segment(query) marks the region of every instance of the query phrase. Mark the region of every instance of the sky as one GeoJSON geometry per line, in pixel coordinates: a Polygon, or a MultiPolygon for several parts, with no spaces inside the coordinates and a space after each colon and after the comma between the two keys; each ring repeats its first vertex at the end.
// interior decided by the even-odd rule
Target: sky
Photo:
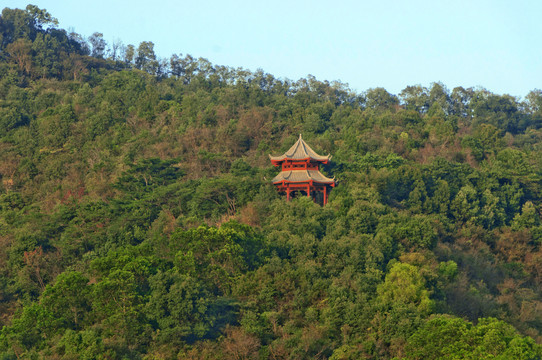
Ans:
{"type": "MultiPolygon", "coordinates": [[[[398,94],[409,85],[431,86],[432,82],[442,82],[450,91],[455,87],[482,87],[494,93],[524,97],[532,90],[542,88],[542,1],[534,0],[413,0],[333,1],[313,1],[279,0],[261,2],[244,0],[192,0],[131,1],[103,0],[84,1],[64,0],[32,0],[32,4],[46,10],[59,20],[59,27],[77,32],[85,37],[99,31],[110,44],[116,40],[137,46],[141,41],[153,41],[158,56],[168,58],[174,53],[206,58],[214,64],[255,70],[262,69],[278,78],[296,80],[311,74],[319,80],[341,81],[357,92],[381,86],[391,93],[398,94]]],[[[28,1],[2,0],[2,7],[25,8],[28,1]]]]}

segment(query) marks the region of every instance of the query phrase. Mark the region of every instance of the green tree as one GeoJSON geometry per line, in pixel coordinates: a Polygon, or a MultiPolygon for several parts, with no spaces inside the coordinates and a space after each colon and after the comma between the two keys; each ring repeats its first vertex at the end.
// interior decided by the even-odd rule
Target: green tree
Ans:
{"type": "Polygon", "coordinates": [[[19,39],[27,39],[33,42],[37,34],[44,31],[44,26],[48,26],[55,27],[59,21],[44,9],[40,9],[34,5],[27,5],[26,10],[3,8],[0,25],[2,30],[1,47],[3,49],[9,44],[19,39]]]}
{"type": "Polygon", "coordinates": [[[408,86],[404,89],[403,89],[399,95],[401,101],[405,104],[407,109],[416,111],[421,113],[425,113],[429,107],[429,100],[428,89],[423,87],[420,85],[413,86],[408,86]]]}
{"type": "Polygon", "coordinates": [[[89,42],[91,46],[91,56],[93,56],[99,58],[103,58],[105,54],[105,50],[107,45],[106,41],[103,38],[103,34],[98,32],[94,32],[88,39],[89,42]]]}
{"type": "Polygon", "coordinates": [[[366,91],[365,95],[366,101],[366,107],[372,109],[392,109],[399,104],[398,98],[394,95],[389,93],[383,88],[374,88],[366,91]]]}
{"type": "Polygon", "coordinates": [[[90,329],[77,332],[72,330],[67,330],[62,337],[58,341],[53,348],[54,353],[58,356],[66,358],[74,358],[87,360],[115,358],[116,356],[115,352],[111,349],[107,349],[100,335],[96,330],[90,329]]]}
{"type": "Polygon", "coordinates": [[[518,231],[524,229],[532,229],[536,227],[540,226],[541,222],[540,215],[535,205],[530,201],[528,201],[523,204],[521,212],[515,215],[511,226],[513,230],[518,231]]]}
{"type": "Polygon", "coordinates": [[[36,352],[45,348],[48,340],[63,329],[61,321],[56,319],[54,315],[45,309],[45,307],[38,303],[34,303],[24,307],[19,315],[14,318],[10,326],[4,327],[0,333],[0,348],[4,353],[13,354],[18,357],[25,357],[36,356],[36,352]]]}
{"type": "Polygon", "coordinates": [[[124,51],[124,62],[131,65],[134,60],[135,54],[135,49],[134,45],[130,44],[128,45],[127,45],[124,51]]]}
{"type": "Polygon", "coordinates": [[[416,329],[431,312],[434,304],[429,297],[429,293],[425,285],[425,280],[416,266],[404,263],[396,262],[391,267],[383,283],[377,287],[377,296],[375,300],[376,314],[371,324],[376,327],[375,342],[379,353],[384,356],[401,353],[408,338],[413,334],[416,329]]]}
{"type": "Polygon", "coordinates": [[[213,300],[212,294],[196,279],[189,275],[185,275],[176,271],[158,272],[149,280],[151,288],[152,295],[146,307],[146,312],[149,319],[156,322],[158,326],[158,338],[161,343],[180,346],[183,341],[191,343],[198,339],[210,336],[216,320],[213,316],[211,308],[213,300]]]}
{"type": "Polygon", "coordinates": [[[135,64],[136,68],[144,71],[150,74],[156,74],[158,67],[158,62],[154,50],[154,43],[149,41],[145,41],[140,43],[137,49],[137,53],[135,57],[135,64]]]}
{"type": "Polygon", "coordinates": [[[41,297],[43,306],[54,315],[57,320],[62,323],[65,327],[77,330],[84,326],[90,311],[90,304],[89,297],[92,288],[88,285],[89,279],[78,272],[64,272],[57,277],[53,286],[48,286],[41,297]]]}
{"type": "Polygon", "coordinates": [[[452,104],[452,114],[470,119],[471,113],[471,109],[470,105],[471,100],[474,95],[474,90],[471,88],[465,89],[462,87],[457,87],[452,90],[450,97],[452,104]]]}
{"type": "Polygon", "coordinates": [[[450,97],[449,92],[445,85],[439,82],[431,83],[431,87],[429,91],[428,98],[429,108],[436,106],[442,110],[446,115],[450,113],[450,105],[451,101],[450,97]]]}
{"type": "Polygon", "coordinates": [[[513,327],[501,321],[491,318],[479,319],[478,324],[474,326],[465,320],[444,315],[439,315],[430,319],[416,331],[409,340],[406,349],[406,355],[404,359],[483,359],[538,359],[542,354],[542,349],[532,339],[519,335],[513,327]]]}
{"type": "Polygon", "coordinates": [[[479,214],[480,209],[478,195],[476,189],[470,185],[464,185],[459,191],[451,203],[450,209],[452,214],[456,220],[464,222],[470,221],[475,223],[479,214]]]}
{"type": "Polygon", "coordinates": [[[428,196],[425,183],[421,180],[417,180],[414,184],[414,189],[410,193],[407,201],[406,202],[412,212],[421,213],[426,208],[425,204],[427,200],[428,196]]]}
{"type": "Polygon", "coordinates": [[[144,300],[143,295],[138,290],[138,286],[135,275],[128,270],[113,270],[110,274],[94,285],[92,296],[93,313],[104,330],[104,337],[109,338],[118,346],[125,349],[136,349],[148,340],[149,333],[146,329],[144,316],[142,309],[144,300]]]}

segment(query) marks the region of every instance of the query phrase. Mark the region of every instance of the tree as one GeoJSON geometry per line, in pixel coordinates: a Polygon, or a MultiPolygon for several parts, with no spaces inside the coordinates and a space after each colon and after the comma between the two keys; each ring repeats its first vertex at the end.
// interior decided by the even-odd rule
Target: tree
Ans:
{"type": "Polygon", "coordinates": [[[137,50],[137,54],[135,58],[135,64],[136,68],[144,71],[150,74],[156,74],[158,66],[157,58],[154,52],[154,43],[149,41],[145,41],[140,43],[137,50]]]}
{"type": "Polygon", "coordinates": [[[121,57],[121,53],[122,49],[124,46],[121,40],[119,39],[114,39],[112,43],[111,42],[110,57],[113,61],[116,61],[120,59],[121,57]]]}
{"type": "Polygon", "coordinates": [[[0,136],[4,136],[11,130],[27,124],[29,123],[29,118],[27,113],[24,108],[10,107],[0,107],[0,136]]]}
{"type": "Polygon", "coordinates": [[[58,20],[52,16],[44,9],[40,9],[34,5],[27,5],[26,10],[3,8],[0,25],[2,32],[0,46],[1,50],[9,44],[19,39],[26,39],[32,41],[36,38],[37,34],[44,32],[44,26],[54,27],[58,24],[58,20]]]}
{"type": "Polygon", "coordinates": [[[69,358],[85,360],[102,359],[113,358],[117,357],[112,349],[107,349],[98,331],[94,329],[88,329],[80,331],[67,330],[54,347],[54,350],[57,356],[64,358],[69,358]]]}
{"type": "Polygon", "coordinates": [[[55,37],[48,33],[38,33],[32,45],[32,50],[35,55],[33,59],[35,66],[35,72],[32,74],[34,78],[47,78],[51,77],[58,78],[61,76],[63,69],[63,64],[62,60],[63,52],[62,53],[63,48],[62,43],[55,37]]]}
{"type": "Polygon", "coordinates": [[[89,296],[92,288],[88,285],[89,279],[80,273],[67,271],[61,274],[57,277],[53,286],[48,286],[42,296],[42,303],[58,320],[62,322],[65,327],[73,329],[80,329],[89,315],[90,307],[89,296]]]}
{"type": "Polygon", "coordinates": [[[59,21],[44,9],[39,9],[37,6],[29,4],[26,8],[26,11],[29,15],[32,20],[32,24],[31,25],[35,26],[39,30],[43,30],[43,26],[46,25],[53,27],[57,27],[59,21]]]}
{"type": "Polygon", "coordinates": [[[136,278],[132,272],[125,270],[117,269],[112,271],[98,283],[93,286],[92,298],[93,314],[97,317],[98,323],[101,323],[107,337],[113,338],[116,343],[121,347],[137,347],[141,342],[141,338],[150,335],[143,330],[144,326],[142,308],[143,296],[138,291],[136,278]]]}
{"type": "Polygon", "coordinates": [[[417,267],[406,263],[396,262],[391,267],[383,283],[378,286],[375,304],[377,311],[372,323],[376,328],[376,342],[379,352],[383,355],[402,353],[404,345],[408,339],[422,322],[431,312],[433,304],[429,297],[429,293],[425,286],[425,280],[417,267]]]}
{"type": "Polygon", "coordinates": [[[48,339],[58,333],[62,328],[59,322],[52,313],[46,310],[45,307],[38,303],[34,303],[24,307],[19,315],[12,322],[10,326],[2,328],[0,332],[0,349],[4,353],[11,353],[18,357],[29,357],[29,355],[36,354],[36,350],[40,350],[44,348],[48,339]]]}
{"type": "Polygon", "coordinates": [[[103,58],[105,54],[105,50],[107,45],[105,40],[103,38],[103,34],[98,32],[94,32],[88,39],[88,40],[91,45],[91,56],[99,58],[103,58]]]}
{"type": "MultiPolygon", "coordinates": [[[[77,45],[79,49],[79,53],[82,55],[89,55],[90,53],[89,45],[85,38],[79,34],[74,32],[75,31],[71,31],[68,35],[69,38],[71,42],[77,44],[77,45]]],[[[72,55],[74,54],[69,54],[72,55]]]]}
{"type": "Polygon", "coordinates": [[[480,210],[478,196],[476,189],[469,185],[464,185],[459,191],[455,197],[452,201],[450,208],[452,214],[456,220],[466,222],[468,221],[475,222],[480,210]]]}
{"type": "Polygon", "coordinates": [[[452,90],[450,98],[452,103],[452,113],[459,116],[468,118],[471,114],[470,103],[474,95],[474,90],[471,88],[465,89],[462,87],[457,87],[452,90]]]}
{"type": "Polygon", "coordinates": [[[448,90],[445,85],[439,82],[433,83],[429,92],[428,99],[429,109],[433,106],[438,105],[446,115],[450,113],[450,98],[448,90]]]}
{"type": "Polygon", "coordinates": [[[533,339],[519,335],[513,327],[502,321],[492,318],[479,319],[478,325],[474,325],[464,320],[444,315],[439,315],[433,317],[420,327],[408,341],[404,359],[413,360],[424,359],[508,359],[512,360],[529,359],[539,359],[542,354],[542,346],[535,344],[533,339]]]}
{"type": "Polygon", "coordinates": [[[196,75],[199,70],[199,62],[190,55],[188,54],[182,58],[182,54],[173,54],[170,58],[169,64],[169,68],[172,75],[178,78],[182,79],[183,83],[187,84],[191,82],[192,77],[196,75]]]}
{"type": "Polygon", "coordinates": [[[132,44],[128,44],[130,45],[127,45],[124,51],[124,62],[128,64],[132,64],[135,54],[135,49],[133,45],[132,44]]]}
{"type": "Polygon", "coordinates": [[[159,329],[159,341],[163,343],[180,345],[184,341],[192,343],[196,340],[208,336],[213,328],[214,322],[209,308],[213,300],[212,294],[196,279],[189,275],[184,275],[178,271],[158,272],[149,279],[152,292],[152,296],[147,304],[146,311],[150,319],[157,322],[159,329]]]}
{"type": "Polygon", "coordinates": [[[404,89],[403,89],[399,95],[401,101],[405,104],[407,109],[416,111],[421,113],[425,113],[429,107],[429,97],[427,92],[427,88],[425,88],[420,85],[416,85],[414,86],[408,86],[404,89]]]}
{"type": "Polygon", "coordinates": [[[389,93],[383,88],[374,88],[366,91],[365,95],[366,101],[366,107],[373,109],[392,109],[399,104],[398,98],[394,95],[389,93]]]}
{"type": "Polygon", "coordinates": [[[484,89],[475,91],[472,99],[470,103],[475,117],[475,124],[483,124],[488,123],[493,125],[502,130],[514,133],[524,130],[528,124],[527,119],[519,110],[519,103],[515,97],[508,95],[495,95],[484,89]]]}
{"type": "Polygon", "coordinates": [[[540,226],[541,222],[540,215],[537,210],[536,206],[530,201],[528,201],[523,204],[521,212],[515,215],[511,226],[513,230],[518,231],[525,229],[532,229],[536,227],[540,226]]]}
{"type": "Polygon", "coordinates": [[[6,49],[10,56],[13,58],[19,69],[19,71],[23,72],[27,74],[31,74],[32,70],[32,43],[27,39],[17,39],[16,41],[8,45],[6,49]]]}
{"type": "Polygon", "coordinates": [[[417,179],[414,184],[414,189],[410,193],[407,201],[406,202],[410,209],[412,211],[416,213],[421,213],[428,207],[425,205],[428,196],[425,183],[421,179],[417,179]]]}
{"type": "Polygon", "coordinates": [[[164,186],[170,184],[175,181],[180,179],[185,173],[176,166],[177,161],[173,159],[163,161],[158,158],[151,158],[149,159],[141,159],[138,163],[129,165],[129,170],[122,174],[115,185],[119,189],[125,191],[133,196],[138,196],[143,192],[149,192],[154,190],[159,186],[164,186]]]}
{"type": "Polygon", "coordinates": [[[527,109],[531,114],[538,113],[542,110],[542,90],[538,89],[536,89],[529,92],[526,97],[527,105],[527,109]]]}

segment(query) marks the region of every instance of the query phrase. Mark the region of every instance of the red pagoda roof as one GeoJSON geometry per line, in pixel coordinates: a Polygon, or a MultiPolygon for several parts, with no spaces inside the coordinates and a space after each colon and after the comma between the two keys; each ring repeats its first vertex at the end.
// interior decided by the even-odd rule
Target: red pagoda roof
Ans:
{"type": "Polygon", "coordinates": [[[302,138],[301,133],[298,140],[288,151],[286,151],[283,155],[277,156],[273,156],[269,155],[270,160],[275,164],[288,160],[311,160],[326,163],[331,159],[331,155],[323,156],[317,154],[302,138]]]}
{"type": "Polygon", "coordinates": [[[282,171],[271,181],[275,184],[285,181],[290,183],[305,182],[313,181],[313,182],[325,184],[335,184],[335,180],[327,177],[323,175],[320,171],[316,170],[292,170],[288,171],[282,171]]]}

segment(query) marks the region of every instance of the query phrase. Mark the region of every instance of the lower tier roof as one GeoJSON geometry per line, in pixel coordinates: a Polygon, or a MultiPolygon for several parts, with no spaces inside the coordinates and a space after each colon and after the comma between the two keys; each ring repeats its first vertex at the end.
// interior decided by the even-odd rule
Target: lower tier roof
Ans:
{"type": "Polygon", "coordinates": [[[322,174],[319,170],[292,170],[288,171],[282,171],[271,181],[275,184],[283,181],[296,183],[312,181],[317,183],[330,184],[334,184],[335,180],[327,177],[322,174]]]}

